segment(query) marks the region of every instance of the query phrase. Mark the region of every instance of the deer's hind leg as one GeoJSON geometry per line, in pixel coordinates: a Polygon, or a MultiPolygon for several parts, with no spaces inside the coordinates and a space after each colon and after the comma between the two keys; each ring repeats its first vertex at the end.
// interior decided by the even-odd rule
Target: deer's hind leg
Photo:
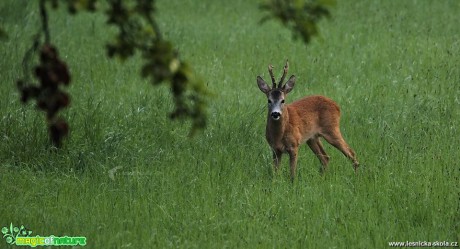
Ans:
{"type": "Polygon", "coordinates": [[[321,173],[323,173],[327,168],[328,163],[330,158],[326,153],[319,138],[320,137],[315,137],[308,140],[307,139],[307,144],[313,152],[318,158],[322,165],[322,166],[320,169],[321,173]]]}
{"type": "Polygon", "coordinates": [[[338,129],[334,129],[328,130],[328,131],[321,134],[328,143],[329,143],[338,149],[348,158],[352,161],[355,172],[356,172],[358,167],[359,167],[359,162],[357,161],[355,153],[344,140],[341,133],[339,129],[337,128],[338,129]]]}

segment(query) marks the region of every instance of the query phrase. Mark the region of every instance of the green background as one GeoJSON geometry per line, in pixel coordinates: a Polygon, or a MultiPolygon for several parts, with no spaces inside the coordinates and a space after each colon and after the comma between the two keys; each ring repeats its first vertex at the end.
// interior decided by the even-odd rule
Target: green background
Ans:
{"type": "Polygon", "coordinates": [[[44,114],[35,110],[33,103],[21,105],[14,81],[22,76],[21,60],[40,24],[36,1],[9,0],[0,2],[0,20],[10,39],[0,45],[0,226],[23,225],[39,236],[86,236],[88,248],[355,248],[386,248],[390,241],[460,241],[459,191],[460,50],[460,1],[339,1],[332,11],[332,19],[320,22],[320,35],[307,47],[276,21],[258,24],[263,15],[256,1],[162,1],[158,1],[158,22],[166,38],[174,42],[183,58],[191,63],[215,95],[210,100],[208,128],[191,139],[187,138],[190,124],[170,121],[167,115],[173,108],[170,94],[166,86],[154,87],[140,76],[141,60],[138,56],[123,63],[107,58],[104,45],[115,35],[115,30],[108,28],[104,14],[82,13],[70,17],[64,9],[50,12],[51,39],[72,72],[72,83],[68,90],[72,98],[71,106],[62,113],[71,126],[70,135],[59,152],[50,149],[44,114]],[[281,173],[273,175],[270,150],[265,140],[266,99],[256,86],[256,76],[260,75],[268,80],[267,64],[272,63],[278,78],[286,58],[290,61],[290,73],[297,76],[296,86],[288,97],[287,102],[312,94],[325,95],[335,100],[342,108],[342,134],[357,154],[361,167],[355,176],[351,163],[334,147],[324,144],[331,159],[328,172],[323,177],[318,173],[320,163],[306,145],[300,148],[296,182],[290,183],[287,156],[283,161],[281,173]]]}

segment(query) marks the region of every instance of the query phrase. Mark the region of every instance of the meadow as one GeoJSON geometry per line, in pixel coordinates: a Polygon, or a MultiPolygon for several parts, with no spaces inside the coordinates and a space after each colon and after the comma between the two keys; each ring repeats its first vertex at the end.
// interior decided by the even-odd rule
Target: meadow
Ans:
{"type": "MultiPolygon", "coordinates": [[[[320,35],[307,46],[299,40],[293,40],[291,32],[277,22],[257,23],[264,15],[258,8],[258,2],[241,0],[227,1],[172,1],[158,0],[158,20],[166,38],[174,42],[181,54],[204,79],[209,90],[214,93],[209,103],[207,128],[192,138],[188,137],[190,123],[172,121],[167,117],[173,106],[171,95],[166,86],[155,87],[140,77],[141,61],[137,56],[123,63],[107,58],[104,47],[115,31],[107,27],[104,15],[84,13],[69,17],[63,9],[50,12],[51,38],[71,70],[72,82],[68,90],[72,97],[71,106],[61,114],[69,121],[71,132],[60,151],[50,149],[44,114],[35,110],[33,103],[22,105],[14,82],[22,75],[21,61],[39,27],[38,9],[34,1],[9,0],[0,2],[0,21],[10,38],[0,43],[0,226],[24,225],[38,236],[87,236],[87,248],[387,248],[390,241],[460,241],[460,167],[459,163],[460,109],[460,1],[392,1],[340,0],[332,10],[332,18],[320,22],[320,35]],[[296,181],[291,185],[286,155],[279,173],[272,172],[272,154],[265,139],[266,97],[257,89],[256,76],[260,75],[268,80],[267,64],[273,63],[278,78],[286,58],[290,63],[290,73],[298,77],[287,103],[306,95],[320,94],[332,98],[341,106],[342,116],[341,127],[344,137],[356,153],[361,165],[356,175],[351,163],[337,150],[324,142],[325,149],[332,158],[325,176],[319,174],[320,163],[307,146],[300,148],[296,181]]],[[[0,238],[0,248],[18,248],[10,245],[0,238]]]]}

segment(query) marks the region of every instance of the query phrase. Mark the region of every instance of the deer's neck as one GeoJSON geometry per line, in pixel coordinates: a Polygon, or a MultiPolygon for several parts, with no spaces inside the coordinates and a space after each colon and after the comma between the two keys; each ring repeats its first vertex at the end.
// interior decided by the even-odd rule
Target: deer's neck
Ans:
{"type": "Polygon", "coordinates": [[[284,137],[287,125],[289,122],[289,115],[288,110],[285,106],[282,111],[282,114],[279,120],[274,120],[270,117],[270,113],[269,112],[267,118],[266,135],[267,139],[270,144],[273,148],[283,147],[282,144],[283,137],[284,137]]]}

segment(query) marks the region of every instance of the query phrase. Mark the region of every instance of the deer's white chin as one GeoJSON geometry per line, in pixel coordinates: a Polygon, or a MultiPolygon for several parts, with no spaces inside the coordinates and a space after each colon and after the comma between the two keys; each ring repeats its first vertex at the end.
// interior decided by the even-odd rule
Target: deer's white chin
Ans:
{"type": "Polygon", "coordinates": [[[281,116],[275,117],[272,116],[271,118],[276,121],[277,121],[281,118],[279,117],[281,116]]]}

